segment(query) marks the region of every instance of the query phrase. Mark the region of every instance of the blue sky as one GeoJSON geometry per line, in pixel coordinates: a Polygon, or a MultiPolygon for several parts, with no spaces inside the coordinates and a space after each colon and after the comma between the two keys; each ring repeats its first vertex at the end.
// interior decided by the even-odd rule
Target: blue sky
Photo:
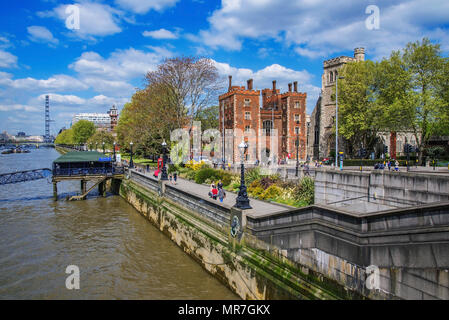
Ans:
{"type": "Polygon", "coordinates": [[[311,114],[320,91],[323,60],[342,55],[352,56],[354,47],[365,47],[368,59],[378,60],[389,55],[391,51],[404,47],[407,42],[419,40],[426,36],[436,43],[440,43],[446,57],[449,51],[449,0],[229,0],[217,1],[195,0],[79,0],[67,1],[45,0],[11,1],[1,0],[0,21],[0,130],[15,134],[19,131],[39,135],[44,133],[44,96],[50,94],[52,125],[52,134],[69,125],[73,114],[80,112],[106,112],[113,103],[121,109],[136,89],[143,86],[143,77],[147,71],[152,70],[167,57],[198,55],[212,58],[223,78],[231,74],[236,85],[245,85],[247,79],[253,78],[256,89],[270,88],[272,80],[277,80],[278,87],[285,91],[289,82],[298,81],[300,91],[308,93],[307,112],[311,114]],[[367,29],[366,22],[372,11],[365,12],[369,5],[375,5],[379,10],[379,29],[367,29]],[[79,9],[79,29],[67,28],[70,13],[65,11],[70,4],[79,9]]]}

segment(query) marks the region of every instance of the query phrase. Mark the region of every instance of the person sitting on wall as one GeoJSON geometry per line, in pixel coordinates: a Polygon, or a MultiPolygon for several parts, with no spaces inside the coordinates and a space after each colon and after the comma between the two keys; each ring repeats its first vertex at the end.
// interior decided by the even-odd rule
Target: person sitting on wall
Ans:
{"type": "Polygon", "coordinates": [[[212,184],[211,187],[211,191],[209,193],[209,197],[210,197],[215,200],[217,199],[218,194],[218,190],[215,185],[216,184],[212,184]]]}

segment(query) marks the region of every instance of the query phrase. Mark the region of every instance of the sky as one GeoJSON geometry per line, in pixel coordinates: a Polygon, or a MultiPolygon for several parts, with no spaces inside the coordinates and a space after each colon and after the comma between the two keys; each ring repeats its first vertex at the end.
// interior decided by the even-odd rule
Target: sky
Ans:
{"type": "Polygon", "coordinates": [[[255,89],[271,88],[273,80],[277,80],[277,87],[286,92],[289,82],[298,81],[299,91],[307,93],[307,114],[312,112],[320,92],[323,61],[341,55],[353,56],[353,48],[364,47],[367,59],[378,61],[390,55],[391,51],[403,48],[407,43],[427,37],[434,43],[439,43],[446,57],[449,51],[449,0],[182,0],[77,0],[67,1],[45,0],[0,0],[0,132],[7,131],[12,134],[22,131],[31,135],[44,135],[45,95],[50,95],[51,134],[55,134],[63,127],[69,127],[74,114],[84,112],[106,113],[114,103],[120,111],[136,90],[144,87],[144,76],[167,58],[182,56],[198,56],[212,58],[225,84],[228,75],[233,75],[233,85],[246,85],[246,80],[253,78],[255,89]]]}

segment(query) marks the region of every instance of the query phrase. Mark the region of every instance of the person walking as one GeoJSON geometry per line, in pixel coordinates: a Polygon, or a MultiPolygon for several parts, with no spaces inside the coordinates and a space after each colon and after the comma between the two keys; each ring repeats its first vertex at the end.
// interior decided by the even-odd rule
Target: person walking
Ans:
{"type": "Polygon", "coordinates": [[[389,172],[391,168],[391,160],[388,160],[387,164],[388,168],[389,172]]]}
{"type": "Polygon", "coordinates": [[[395,162],[395,171],[399,171],[399,163],[396,159],[395,162]]]}
{"type": "Polygon", "coordinates": [[[175,186],[177,183],[177,178],[178,174],[176,170],[173,174],[173,178],[175,186]]]}
{"type": "Polygon", "coordinates": [[[222,186],[221,189],[219,186],[218,191],[218,197],[221,203],[222,203],[224,199],[226,196],[226,194],[222,186]]]}

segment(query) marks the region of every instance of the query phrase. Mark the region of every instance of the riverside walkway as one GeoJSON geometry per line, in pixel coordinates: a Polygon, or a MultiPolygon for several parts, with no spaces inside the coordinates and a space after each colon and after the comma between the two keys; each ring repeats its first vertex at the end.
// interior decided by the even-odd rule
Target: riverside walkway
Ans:
{"type": "MultiPolygon", "coordinates": [[[[211,201],[216,201],[217,205],[222,205],[225,207],[231,207],[235,205],[236,201],[237,194],[233,192],[226,191],[226,197],[221,204],[220,199],[213,200],[207,195],[210,190],[210,186],[208,185],[197,184],[197,183],[184,179],[178,177],[176,185],[172,183],[168,182],[171,186],[181,190],[187,193],[193,194],[199,197],[207,199],[211,201]]],[[[250,210],[251,214],[256,216],[260,215],[264,215],[276,213],[281,212],[292,209],[293,207],[288,206],[280,204],[276,204],[250,198],[250,205],[254,209],[250,210]]],[[[141,171],[143,172],[133,170],[154,179],[153,175],[154,171],[141,171]]]]}

